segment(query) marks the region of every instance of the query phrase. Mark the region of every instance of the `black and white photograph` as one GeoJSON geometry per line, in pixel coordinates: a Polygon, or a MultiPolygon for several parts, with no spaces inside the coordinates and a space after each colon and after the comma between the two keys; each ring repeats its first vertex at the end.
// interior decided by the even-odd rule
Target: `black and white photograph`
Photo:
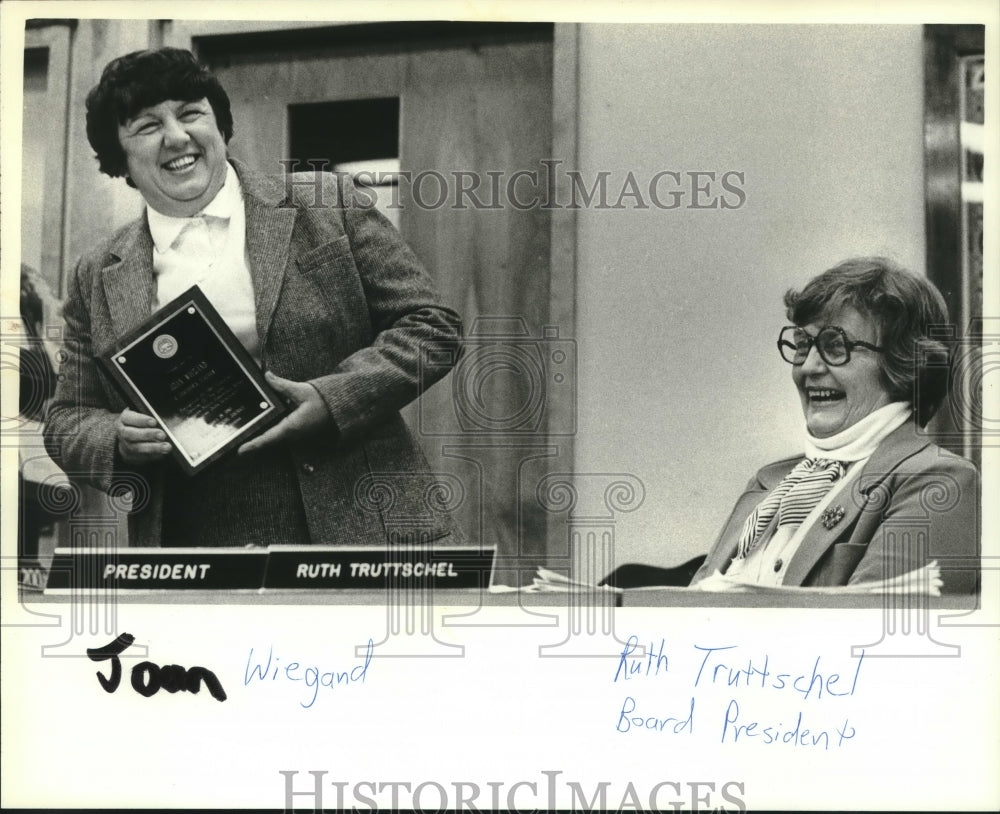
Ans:
{"type": "Polygon", "coordinates": [[[517,810],[969,810],[1000,806],[995,677],[1000,659],[1000,518],[997,513],[1000,317],[996,221],[1000,12],[992,2],[850,4],[694,2],[543,4],[34,2],[11,0],[0,7],[2,427],[3,802],[6,809],[517,810]]]}

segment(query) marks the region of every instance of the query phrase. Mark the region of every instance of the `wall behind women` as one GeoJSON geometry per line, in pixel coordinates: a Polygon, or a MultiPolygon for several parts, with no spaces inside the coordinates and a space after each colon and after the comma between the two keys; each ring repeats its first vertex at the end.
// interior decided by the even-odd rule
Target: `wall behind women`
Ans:
{"type": "MultiPolygon", "coordinates": [[[[636,209],[633,196],[622,210],[587,208],[579,212],[577,257],[578,431],[575,457],[577,473],[630,473],[643,481],[647,495],[641,508],[617,517],[615,560],[674,565],[708,549],[749,477],[765,462],[801,452],[801,413],[787,366],[774,346],[784,317],[781,295],[842,259],[857,254],[888,254],[920,274],[924,269],[921,27],[917,26],[584,26],[580,33],[579,169],[588,186],[605,171],[612,204],[631,170],[650,209],[636,209]],[[722,193],[731,205],[739,199],[715,183],[695,201],[689,189],[677,210],[656,209],[643,187],[661,170],[743,173],[744,204],[736,209],[690,209],[722,193]]],[[[664,177],[659,190],[665,204],[673,181],[664,177]]]]}
{"type": "MultiPolygon", "coordinates": [[[[707,549],[748,477],[763,463],[799,449],[800,413],[787,366],[779,359],[773,342],[784,320],[781,294],[849,254],[887,252],[917,271],[924,268],[921,28],[917,26],[621,26],[584,24],[579,29],[579,172],[588,190],[606,172],[607,203],[614,204],[631,171],[646,209],[626,195],[622,210],[586,207],[577,214],[577,325],[560,327],[578,343],[576,472],[632,473],[646,485],[646,500],[638,510],[618,517],[616,559],[674,564],[707,549]],[[677,209],[658,209],[648,195],[647,182],[664,170],[681,173],[740,171],[745,202],[736,209],[693,209],[688,206],[722,194],[730,205],[740,199],[715,183],[695,202],[689,186],[677,209]]],[[[68,128],[65,134],[67,185],[63,233],[65,266],[102,236],[140,212],[139,196],[122,182],[99,175],[83,129],[82,100],[109,58],[163,41],[159,27],[146,21],[87,21],[72,24],[68,128]]],[[[40,187],[38,209],[53,206],[56,190],[40,187]]],[[[671,178],[661,177],[660,200],[670,204],[671,178]]]]}

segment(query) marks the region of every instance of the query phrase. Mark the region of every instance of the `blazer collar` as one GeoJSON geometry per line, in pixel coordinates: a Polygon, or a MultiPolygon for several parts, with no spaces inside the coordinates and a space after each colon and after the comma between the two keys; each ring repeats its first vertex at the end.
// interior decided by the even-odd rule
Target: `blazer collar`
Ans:
{"type": "MultiPolygon", "coordinates": [[[[246,218],[246,245],[255,298],[256,324],[259,338],[263,347],[276,305],[290,255],[290,244],[297,210],[289,201],[284,182],[257,174],[239,160],[229,159],[243,187],[246,218]]],[[[109,261],[102,270],[102,279],[114,332],[120,337],[137,327],[150,316],[155,284],[152,257],[154,245],[144,213],[116,235],[109,248],[109,261]]]]}
{"type": "Polygon", "coordinates": [[[840,537],[845,529],[850,528],[859,514],[872,502],[880,499],[872,492],[905,461],[930,444],[929,439],[917,435],[912,425],[912,420],[908,420],[885,438],[865,464],[863,469],[849,488],[849,494],[842,494],[837,504],[844,509],[844,515],[836,525],[828,529],[816,522],[806,533],[801,543],[792,557],[782,583],[787,585],[801,585],[812,569],[824,554],[840,537]]]}
{"type": "Polygon", "coordinates": [[[153,243],[146,218],[144,214],[116,234],[109,248],[109,261],[102,270],[102,282],[112,324],[116,336],[121,337],[140,325],[150,315],[154,292],[154,278],[152,261],[153,243]]]}
{"type": "Polygon", "coordinates": [[[287,193],[290,191],[284,182],[283,178],[262,175],[253,170],[243,162],[234,158],[230,158],[229,163],[236,171],[245,197],[253,197],[266,206],[288,208],[293,205],[287,193]]]}
{"type": "Polygon", "coordinates": [[[257,174],[239,160],[231,159],[231,163],[238,175],[243,189],[246,220],[246,245],[255,299],[256,325],[262,353],[284,279],[286,266],[291,257],[290,247],[297,210],[289,201],[283,182],[257,174]]]}

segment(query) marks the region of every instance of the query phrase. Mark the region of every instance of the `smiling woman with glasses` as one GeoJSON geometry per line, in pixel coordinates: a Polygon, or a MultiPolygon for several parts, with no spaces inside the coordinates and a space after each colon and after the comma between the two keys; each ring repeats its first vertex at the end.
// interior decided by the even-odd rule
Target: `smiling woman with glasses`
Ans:
{"type": "Polygon", "coordinates": [[[790,324],[780,330],[777,346],[782,359],[789,364],[805,418],[804,454],[767,465],[752,478],[693,583],[718,571],[757,584],[827,586],[872,582],[906,573],[937,559],[946,592],[973,592],[977,583],[979,475],[972,463],[933,444],[921,430],[947,397],[947,347],[933,337],[942,335],[949,321],[942,296],[930,282],[882,258],[856,258],[845,261],[811,280],[801,291],[789,291],[784,298],[790,324]]]}

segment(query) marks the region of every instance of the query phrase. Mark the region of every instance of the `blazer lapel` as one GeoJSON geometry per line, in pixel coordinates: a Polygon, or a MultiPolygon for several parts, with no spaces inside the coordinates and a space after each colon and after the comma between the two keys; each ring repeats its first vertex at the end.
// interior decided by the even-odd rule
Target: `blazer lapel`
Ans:
{"type": "Polygon", "coordinates": [[[837,496],[831,504],[831,508],[840,507],[844,510],[843,516],[835,525],[828,529],[820,522],[816,522],[806,533],[792,557],[782,581],[786,585],[802,585],[810,572],[823,555],[843,534],[845,529],[852,528],[857,518],[869,500],[869,492],[877,483],[865,484],[865,470],[854,480],[846,491],[837,496]]]}
{"type": "MultiPolygon", "coordinates": [[[[723,529],[709,553],[706,563],[702,567],[703,573],[710,574],[717,570],[725,572],[728,568],[738,549],[738,543],[747,519],[754,510],[802,458],[792,457],[771,464],[757,472],[757,486],[752,486],[740,496],[723,529]]],[[[766,536],[776,522],[776,517],[764,532],[766,536]]]]}
{"type": "Polygon", "coordinates": [[[853,528],[858,515],[871,503],[884,500],[880,492],[874,491],[901,463],[925,447],[929,442],[915,434],[909,420],[883,440],[849,488],[849,493],[841,493],[831,505],[844,508],[844,515],[834,527],[828,529],[820,522],[814,524],[806,533],[791,560],[783,580],[785,585],[802,585],[809,574],[830,547],[840,540],[845,530],[853,528]]]}
{"type": "Polygon", "coordinates": [[[739,538],[746,520],[756,507],[768,494],[769,490],[753,490],[745,493],[739,498],[719,539],[720,544],[714,545],[703,567],[709,575],[717,571],[725,572],[737,552],[739,538]]]}
{"type": "Polygon", "coordinates": [[[102,270],[102,282],[114,334],[120,337],[139,326],[151,313],[154,291],[154,281],[152,260],[153,244],[144,215],[126,229],[109,250],[114,260],[102,270]]]}
{"type": "Polygon", "coordinates": [[[239,161],[231,160],[243,188],[246,219],[246,243],[255,301],[257,333],[263,349],[284,279],[286,266],[291,256],[290,246],[297,212],[294,206],[281,206],[287,200],[281,188],[253,172],[239,161]]]}

